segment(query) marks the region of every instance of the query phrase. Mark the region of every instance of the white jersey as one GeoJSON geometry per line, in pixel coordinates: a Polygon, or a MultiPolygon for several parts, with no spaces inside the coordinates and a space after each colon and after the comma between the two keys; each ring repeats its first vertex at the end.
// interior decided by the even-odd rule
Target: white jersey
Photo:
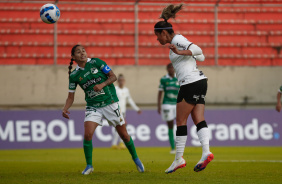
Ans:
{"type": "Polygon", "coordinates": [[[119,103],[121,112],[124,114],[126,113],[126,109],[127,101],[135,111],[139,111],[140,110],[131,97],[130,93],[128,89],[128,88],[125,87],[121,88],[119,86],[115,86],[117,95],[119,99],[119,103]]]}
{"type": "Polygon", "coordinates": [[[169,57],[172,63],[176,73],[180,86],[195,82],[203,79],[207,78],[203,73],[203,72],[198,70],[196,62],[196,60],[200,61],[204,61],[205,58],[203,54],[201,49],[196,45],[189,41],[183,36],[179,34],[174,36],[171,43],[172,44],[176,46],[178,50],[189,50],[192,52],[192,56],[183,55],[179,55],[175,54],[171,49],[170,52],[169,57]]]}

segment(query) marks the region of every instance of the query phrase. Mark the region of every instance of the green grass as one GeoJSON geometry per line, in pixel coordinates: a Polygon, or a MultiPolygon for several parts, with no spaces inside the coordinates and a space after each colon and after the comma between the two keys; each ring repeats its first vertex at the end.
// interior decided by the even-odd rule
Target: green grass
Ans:
{"type": "Polygon", "coordinates": [[[75,183],[73,184],[120,183],[141,184],[150,183],[158,184],[173,183],[220,183],[249,184],[256,183],[282,183],[282,147],[212,147],[215,158],[204,171],[197,173],[192,170],[194,166],[200,158],[201,154],[201,148],[195,147],[190,147],[185,149],[186,168],[180,169],[170,175],[163,172],[169,167],[175,157],[169,154],[169,148],[137,148],[139,156],[143,162],[146,169],[146,173],[138,173],[135,166],[131,160],[127,150],[112,150],[109,148],[100,148],[94,149],[93,155],[94,171],[91,175],[86,176],[80,175],[85,166],[84,155],[82,149],[51,149],[29,150],[5,150],[0,151],[0,184],[15,184],[19,183],[23,184],[34,183],[67,184],[75,183]]]}

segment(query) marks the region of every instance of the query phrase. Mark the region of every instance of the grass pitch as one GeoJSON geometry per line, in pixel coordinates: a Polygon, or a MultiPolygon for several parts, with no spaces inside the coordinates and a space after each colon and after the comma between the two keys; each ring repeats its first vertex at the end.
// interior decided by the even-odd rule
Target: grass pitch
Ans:
{"type": "Polygon", "coordinates": [[[0,151],[0,183],[3,184],[33,183],[64,184],[121,183],[127,183],[131,184],[146,183],[162,184],[169,183],[237,183],[235,184],[258,183],[282,183],[282,147],[212,147],[215,158],[204,171],[197,173],[193,171],[194,166],[200,158],[201,154],[201,148],[195,147],[188,147],[185,151],[185,157],[187,164],[186,168],[180,169],[170,175],[163,172],[169,167],[175,157],[169,154],[169,148],[137,148],[137,152],[145,167],[146,173],[138,173],[136,168],[127,150],[112,150],[109,148],[94,148],[93,155],[94,171],[91,175],[85,176],[81,175],[81,171],[85,168],[84,154],[82,149],[52,149],[30,150],[5,150],[0,151]]]}

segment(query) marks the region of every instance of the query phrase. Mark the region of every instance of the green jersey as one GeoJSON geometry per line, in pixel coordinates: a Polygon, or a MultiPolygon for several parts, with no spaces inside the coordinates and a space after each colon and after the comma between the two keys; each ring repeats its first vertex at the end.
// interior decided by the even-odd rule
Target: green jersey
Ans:
{"type": "Polygon", "coordinates": [[[86,64],[85,63],[85,68],[81,68],[77,65],[76,69],[71,72],[69,79],[69,92],[75,92],[77,85],[81,87],[85,94],[85,101],[87,102],[87,106],[96,108],[103,107],[104,107],[118,101],[118,98],[116,94],[115,85],[111,84],[103,88],[101,91],[97,92],[94,91],[94,86],[101,83],[105,82],[108,78],[106,74],[110,72],[111,70],[104,61],[101,60],[97,58],[88,58],[88,60],[86,64]]]}
{"type": "Polygon", "coordinates": [[[168,75],[163,76],[160,81],[159,89],[160,91],[164,91],[163,104],[168,104],[175,105],[177,102],[177,98],[178,92],[180,87],[178,81],[176,77],[173,78],[171,77],[167,74],[168,75]]]}
{"type": "Polygon", "coordinates": [[[278,92],[282,93],[282,84],[278,90],[278,92]]]}

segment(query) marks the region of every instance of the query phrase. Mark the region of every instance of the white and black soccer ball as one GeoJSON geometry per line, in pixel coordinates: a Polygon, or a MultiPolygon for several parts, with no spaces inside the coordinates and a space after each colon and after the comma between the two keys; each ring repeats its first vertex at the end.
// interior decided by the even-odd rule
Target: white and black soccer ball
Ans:
{"type": "Polygon", "coordinates": [[[56,23],[60,17],[60,11],[58,7],[56,5],[52,4],[46,4],[42,6],[40,10],[40,16],[43,22],[50,24],[56,23]]]}

